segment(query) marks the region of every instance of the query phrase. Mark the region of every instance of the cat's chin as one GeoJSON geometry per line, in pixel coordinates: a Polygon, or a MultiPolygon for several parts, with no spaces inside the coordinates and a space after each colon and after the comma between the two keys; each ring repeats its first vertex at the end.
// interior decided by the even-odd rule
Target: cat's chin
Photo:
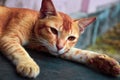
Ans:
{"type": "Polygon", "coordinates": [[[55,56],[58,56],[64,53],[56,52],[51,52],[49,53],[55,56]]]}
{"type": "Polygon", "coordinates": [[[49,53],[52,54],[54,56],[59,56],[61,54],[55,53],[49,53]]]}
{"type": "Polygon", "coordinates": [[[58,56],[68,52],[70,49],[69,49],[65,51],[64,50],[54,51],[49,51],[50,53],[51,54],[55,56],[58,56]]]}

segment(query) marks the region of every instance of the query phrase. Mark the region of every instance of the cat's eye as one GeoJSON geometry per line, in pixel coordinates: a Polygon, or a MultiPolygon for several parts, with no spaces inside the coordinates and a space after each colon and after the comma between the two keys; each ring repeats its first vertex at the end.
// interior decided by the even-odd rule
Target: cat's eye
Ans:
{"type": "Polygon", "coordinates": [[[72,41],[76,39],[76,37],[72,36],[71,36],[67,38],[69,39],[67,40],[72,41]]]}
{"type": "Polygon", "coordinates": [[[58,35],[58,31],[54,28],[50,27],[51,32],[56,35],[58,35]]]}

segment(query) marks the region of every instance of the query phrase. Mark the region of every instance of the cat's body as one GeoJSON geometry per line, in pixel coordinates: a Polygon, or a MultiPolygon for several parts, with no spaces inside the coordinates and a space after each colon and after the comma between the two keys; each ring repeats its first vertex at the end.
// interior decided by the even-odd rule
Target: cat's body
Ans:
{"type": "MultiPolygon", "coordinates": [[[[38,18],[38,14],[40,14],[36,11],[31,10],[27,9],[13,8],[2,7],[1,5],[0,10],[0,31],[1,29],[0,34],[3,35],[5,34],[3,33],[9,33],[8,29],[9,30],[10,28],[11,30],[11,26],[13,27],[16,28],[17,28],[18,32],[20,32],[18,31],[22,29],[20,28],[24,28],[26,30],[30,30],[25,32],[27,32],[32,31],[32,27],[33,28],[35,23],[38,18]],[[12,25],[16,25],[14,26],[13,26],[12,25]]],[[[27,33],[24,33],[24,37],[25,35],[27,33]]]]}
{"type": "Polygon", "coordinates": [[[24,76],[31,77],[35,77],[39,74],[39,70],[40,71],[38,66],[34,61],[28,54],[22,46],[27,45],[32,49],[36,49],[40,51],[46,51],[52,54],[53,55],[58,56],[62,58],[83,63],[101,71],[108,74],[113,75],[115,76],[120,74],[120,68],[119,63],[115,60],[105,55],[85,50],[74,48],[74,46],[78,39],[80,34],[81,34],[86,26],[91,23],[96,19],[94,18],[87,18],[76,20],[74,20],[67,15],[63,13],[59,12],[56,11],[51,1],[52,0],[43,0],[42,5],[40,12],[35,11],[33,10],[18,8],[12,8],[0,7],[0,49],[4,55],[5,54],[16,66],[18,74],[19,73],[23,75],[24,76]]]}

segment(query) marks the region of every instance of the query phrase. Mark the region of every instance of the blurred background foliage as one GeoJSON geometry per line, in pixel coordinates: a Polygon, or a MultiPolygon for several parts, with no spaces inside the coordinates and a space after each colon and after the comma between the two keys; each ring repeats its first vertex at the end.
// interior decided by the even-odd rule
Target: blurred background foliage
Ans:
{"type": "Polygon", "coordinates": [[[120,61],[120,23],[114,26],[114,27],[109,29],[108,31],[103,34],[105,35],[102,35],[99,37],[97,39],[95,43],[96,44],[91,45],[86,48],[89,50],[98,51],[98,52],[107,54],[115,58],[119,61],[120,61]]]}

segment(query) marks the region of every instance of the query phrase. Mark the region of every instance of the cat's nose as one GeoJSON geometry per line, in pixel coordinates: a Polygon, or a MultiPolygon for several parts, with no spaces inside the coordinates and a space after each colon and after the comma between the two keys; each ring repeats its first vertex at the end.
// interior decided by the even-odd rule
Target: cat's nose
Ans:
{"type": "Polygon", "coordinates": [[[57,49],[60,50],[64,47],[60,45],[56,45],[57,49]]]}
{"type": "Polygon", "coordinates": [[[63,49],[64,45],[65,45],[65,41],[62,39],[58,39],[56,44],[57,50],[59,50],[63,49]]]}

